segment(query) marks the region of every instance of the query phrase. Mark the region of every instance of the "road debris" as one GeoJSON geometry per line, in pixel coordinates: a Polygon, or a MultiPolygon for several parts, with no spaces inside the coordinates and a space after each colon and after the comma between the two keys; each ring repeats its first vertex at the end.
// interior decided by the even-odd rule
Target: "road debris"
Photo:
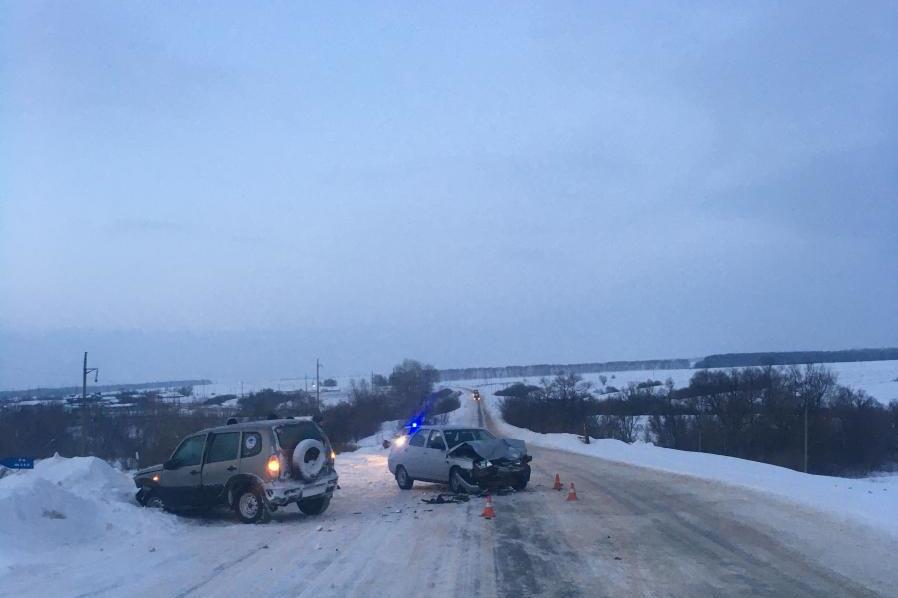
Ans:
{"type": "Polygon", "coordinates": [[[427,499],[421,499],[423,503],[432,504],[449,504],[464,503],[469,501],[470,497],[465,494],[448,494],[440,493],[435,497],[427,499]]]}

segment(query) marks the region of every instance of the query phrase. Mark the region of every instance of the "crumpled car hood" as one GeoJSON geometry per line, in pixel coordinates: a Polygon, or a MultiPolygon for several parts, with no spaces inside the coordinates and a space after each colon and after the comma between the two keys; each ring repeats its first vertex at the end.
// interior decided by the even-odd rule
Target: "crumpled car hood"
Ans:
{"type": "Polygon", "coordinates": [[[482,458],[491,461],[495,461],[504,459],[515,460],[519,459],[527,454],[525,442],[521,440],[504,438],[500,439],[479,441],[471,441],[462,443],[453,448],[450,453],[456,453],[463,447],[469,447],[478,455],[482,458]]]}

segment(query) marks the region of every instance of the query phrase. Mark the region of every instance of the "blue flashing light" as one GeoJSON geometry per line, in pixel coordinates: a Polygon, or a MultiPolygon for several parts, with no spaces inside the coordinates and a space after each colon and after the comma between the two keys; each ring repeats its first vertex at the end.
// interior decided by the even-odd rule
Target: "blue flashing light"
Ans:
{"type": "Polygon", "coordinates": [[[417,427],[418,423],[417,425],[417,422],[413,422],[412,425],[412,427],[417,427]]]}

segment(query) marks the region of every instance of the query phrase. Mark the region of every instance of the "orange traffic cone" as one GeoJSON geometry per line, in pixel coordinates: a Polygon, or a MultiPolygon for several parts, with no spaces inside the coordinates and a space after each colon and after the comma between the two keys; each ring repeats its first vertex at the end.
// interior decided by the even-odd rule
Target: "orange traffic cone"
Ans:
{"type": "Polygon", "coordinates": [[[487,519],[491,519],[495,517],[495,513],[492,502],[491,497],[488,493],[486,496],[486,504],[481,516],[487,519]]]}
{"type": "Polygon", "coordinates": [[[578,499],[575,489],[574,483],[572,482],[571,481],[569,492],[566,499],[568,501],[577,501],[578,499]]]}
{"type": "Polygon", "coordinates": [[[563,489],[563,485],[561,482],[560,477],[558,473],[556,473],[553,489],[559,491],[563,489]]]}

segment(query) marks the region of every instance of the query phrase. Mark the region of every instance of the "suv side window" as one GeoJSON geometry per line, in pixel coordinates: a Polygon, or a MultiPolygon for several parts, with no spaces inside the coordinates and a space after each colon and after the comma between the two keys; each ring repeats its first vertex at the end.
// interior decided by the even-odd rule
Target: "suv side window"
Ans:
{"type": "Polygon", "coordinates": [[[427,436],[429,431],[425,430],[420,430],[413,434],[408,442],[410,446],[420,447],[424,447],[427,436]]]}
{"type": "Polygon", "coordinates": [[[186,438],[176,450],[171,459],[175,468],[179,467],[199,465],[202,459],[205,442],[205,435],[201,435],[186,438]]]}
{"type": "Polygon", "coordinates": [[[240,434],[237,432],[230,432],[226,433],[213,434],[206,455],[206,463],[213,463],[225,461],[231,461],[237,459],[240,434]]]}
{"type": "Polygon", "coordinates": [[[256,432],[243,432],[243,440],[241,446],[241,458],[245,458],[254,456],[260,453],[262,448],[262,439],[260,434],[256,432]]]}
{"type": "Polygon", "coordinates": [[[442,432],[438,430],[434,430],[431,435],[428,443],[427,448],[433,449],[446,450],[446,447],[443,438],[442,432]]]}

